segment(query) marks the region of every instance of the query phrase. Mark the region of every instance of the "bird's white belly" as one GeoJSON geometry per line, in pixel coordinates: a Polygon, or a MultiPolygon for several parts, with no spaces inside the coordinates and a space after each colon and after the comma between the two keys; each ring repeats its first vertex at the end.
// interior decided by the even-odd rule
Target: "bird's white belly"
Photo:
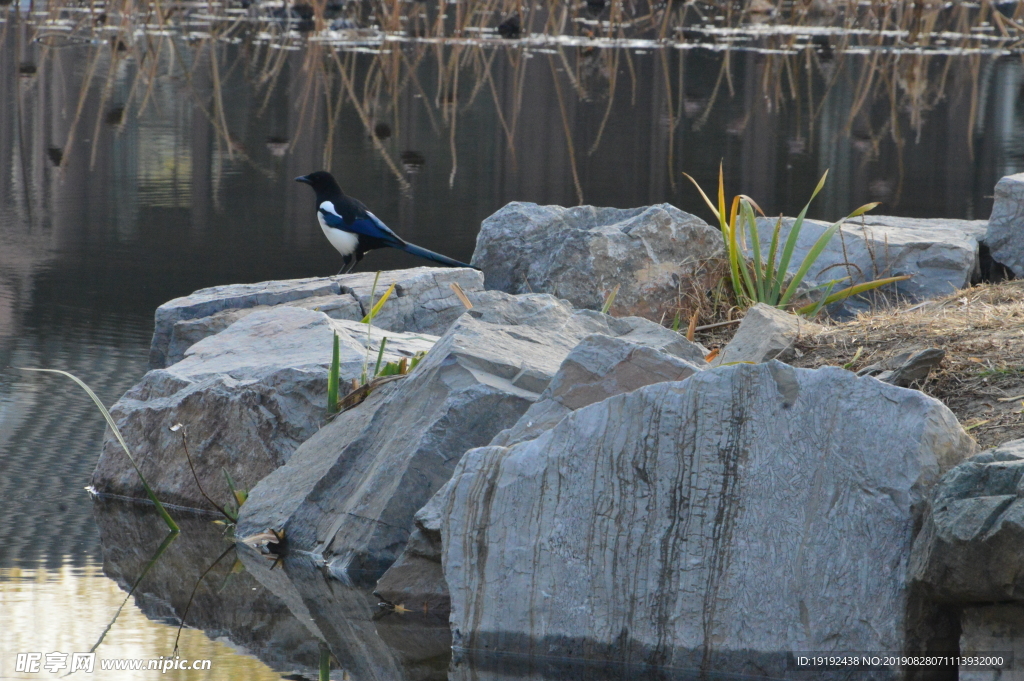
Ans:
{"type": "Polygon", "coordinates": [[[343,256],[347,256],[353,253],[356,249],[358,245],[358,238],[355,234],[331,227],[325,223],[322,215],[318,212],[317,217],[322,230],[329,241],[336,250],[343,256]]]}

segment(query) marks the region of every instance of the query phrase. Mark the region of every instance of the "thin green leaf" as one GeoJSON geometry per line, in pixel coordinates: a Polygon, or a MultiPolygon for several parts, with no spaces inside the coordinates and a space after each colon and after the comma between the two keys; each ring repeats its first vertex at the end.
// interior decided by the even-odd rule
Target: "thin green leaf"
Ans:
{"type": "MultiPolygon", "coordinates": [[[[766,294],[770,294],[774,287],[774,282],[777,275],[777,270],[775,264],[782,221],[782,216],[780,215],[775,225],[766,266],[766,273],[765,277],[768,284],[766,294]]],[[[767,300],[763,301],[770,305],[775,305],[777,300],[767,300]]]]}
{"type": "Polygon", "coordinates": [[[607,315],[611,309],[614,303],[614,301],[620,288],[620,284],[616,284],[616,285],[609,294],[606,299],[601,309],[601,313],[607,315]]]}
{"type": "MultiPolygon", "coordinates": [[[[902,275],[865,282],[842,289],[826,297],[823,304],[827,305],[857,294],[899,281],[904,281],[910,279],[911,275],[902,275]]],[[[805,310],[810,311],[814,307],[810,305],[797,310],[798,313],[805,314],[805,310]]]]}
{"type": "Polygon", "coordinates": [[[880,205],[880,202],[876,202],[872,203],[866,204],[858,208],[849,215],[847,219],[858,217],[880,205]]]}
{"type": "Polygon", "coordinates": [[[805,256],[799,268],[792,278],[788,286],[778,302],[779,307],[785,306],[798,289],[801,282],[814,263],[840,228],[842,223],[841,221],[831,226],[822,233],[805,256]]]}
{"type": "Polygon", "coordinates": [[[750,204],[746,199],[742,202],[743,212],[743,218],[747,223],[750,232],[752,245],[754,265],[754,282],[756,289],[756,300],[760,302],[765,302],[765,273],[761,255],[759,236],[756,224],[756,219],[750,204]]]}
{"type": "Polygon", "coordinates": [[[61,374],[71,379],[85,390],[99,410],[139,476],[145,491],[164,521],[172,532],[180,532],[180,528],[170,516],[153,491],[146,480],[109,412],[89,386],[72,374],[63,370],[28,368],[23,368],[20,370],[61,374]]]}
{"type": "Polygon", "coordinates": [[[333,341],[332,360],[328,377],[328,413],[333,414],[338,411],[339,397],[340,350],[339,347],[339,337],[335,330],[333,337],[333,341]]]}
{"type": "Polygon", "coordinates": [[[683,175],[692,182],[699,192],[707,205],[717,219],[721,219],[718,211],[707,195],[704,192],[695,179],[688,174],[684,172],[683,175]]]}
{"type": "MultiPolygon", "coordinates": [[[[378,315],[383,306],[394,291],[396,287],[396,283],[392,283],[391,285],[377,302],[372,307],[370,312],[360,321],[365,324],[371,324],[373,319],[378,315]]],[[[372,291],[371,293],[371,303],[372,301],[372,291]]]]}
{"type": "Polygon", "coordinates": [[[801,211],[793,225],[786,241],[778,268],[778,274],[773,285],[771,295],[772,299],[778,299],[785,276],[807,212],[811,203],[823,187],[828,174],[826,170],[807,203],[801,211]]]}
{"type": "Polygon", "coordinates": [[[387,341],[387,337],[385,335],[382,339],[379,350],[374,371],[374,376],[379,375],[387,341]]]}

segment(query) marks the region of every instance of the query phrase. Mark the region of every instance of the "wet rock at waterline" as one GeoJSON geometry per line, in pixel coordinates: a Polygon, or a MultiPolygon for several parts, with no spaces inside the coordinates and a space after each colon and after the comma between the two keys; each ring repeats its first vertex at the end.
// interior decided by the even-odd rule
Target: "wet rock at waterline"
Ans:
{"type": "MultiPolygon", "coordinates": [[[[135,605],[150,620],[177,624],[184,616],[187,627],[205,630],[213,638],[228,640],[235,650],[255,656],[279,672],[301,671],[314,679],[318,662],[318,643],[301,620],[294,617],[284,602],[254,579],[253,572],[237,569],[235,553],[225,539],[223,527],[210,523],[210,516],[175,512],[175,517],[182,530],[154,561],[154,557],[163,542],[168,539],[167,529],[151,506],[129,503],[114,499],[94,498],[93,508],[103,560],[103,572],[126,593],[139,581],[132,598],[135,605]]],[[[125,630],[121,628],[121,619],[106,636],[105,645],[124,643],[125,630]]],[[[130,617],[131,605],[120,616],[130,617]]]]}
{"type": "Polygon", "coordinates": [[[1002,669],[962,669],[959,674],[958,681],[1019,681],[1021,677],[1021,662],[1024,658],[1024,606],[1017,604],[979,604],[963,608],[961,619],[961,633],[959,651],[960,656],[1001,657],[1009,664],[1002,669]]]}
{"type": "Polygon", "coordinates": [[[636,315],[659,321],[665,315],[670,321],[681,307],[686,308],[685,293],[694,288],[711,288],[717,281],[718,268],[711,263],[723,255],[724,246],[720,231],[701,220],[668,204],[629,209],[582,206],[571,208],[512,202],[483,221],[471,263],[485,271],[486,287],[512,293],[545,292],[570,301],[575,307],[599,310],[614,287],[619,288],[610,311],[615,316],[636,315]]]}
{"type": "MultiPolygon", "coordinates": [[[[866,214],[846,223],[832,239],[807,273],[807,278],[820,284],[846,277],[850,279],[836,283],[834,290],[872,279],[910,274],[912,279],[887,286],[882,290],[893,296],[912,301],[941,297],[969,285],[980,276],[979,261],[979,241],[985,233],[986,222],[949,219],[918,219],[866,214]]],[[[805,219],[788,270],[795,273],[816,241],[831,223],[805,219]]],[[[768,252],[777,219],[759,218],[757,222],[763,258],[768,252]]],[[[784,217],[780,231],[780,242],[785,243],[795,219],[784,217]]],[[[849,300],[839,307],[848,311],[867,309],[867,302],[849,300]]]]}
{"type": "Polygon", "coordinates": [[[812,336],[822,331],[823,327],[808,320],[800,315],[792,314],[762,303],[758,303],[747,310],[735,334],[712,362],[714,366],[737,362],[760,363],[775,359],[787,362],[800,355],[797,344],[800,339],[812,336]]]}
{"type": "Polygon", "coordinates": [[[545,389],[567,354],[585,337],[594,333],[615,336],[672,334],[651,321],[637,318],[616,319],[591,311],[575,311],[566,303],[544,294],[511,295],[494,292],[498,299],[475,306],[449,329],[408,378],[376,391],[366,402],[338,417],[303,444],[286,465],[253,489],[239,519],[239,533],[250,534],[270,528],[286,530],[289,546],[323,555],[336,572],[383,571],[395,561],[409,537],[414,515],[449,478],[463,452],[487,444],[498,431],[512,426],[545,389]]]}
{"type": "Polygon", "coordinates": [[[1015,440],[984,452],[962,463],[946,474],[935,489],[923,528],[915,541],[910,567],[910,578],[924,585],[936,600],[947,602],[1024,602],[1024,554],[1020,551],[1024,541],[1024,440],[1015,440]]]}
{"type": "MultiPolygon", "coordinates": [[[[369,310],[375,273],[357,273],[342,276],[226,285],[199,290],[190,295],[169,301],[158,308],[155,315],[155,328],[150,353],[150,369],[163,368],[181,360],[191,345],[226,328],[231,324],[254,311],[277,305],[287,305],[320,311],[335,319],[361,320],[369,310]]],[[[375,301],[395,282],[396,290],[375,321],[375,326],[391,331],[417,332],[441,335],[465,309],[450,285],[457,283],[474,303],[482,296],[483,278],[480,272],[466,268],[419,267],[381,272],[375,295],[375,301]]]]}
{"type": "Polygon", "coordinates": [[[1024,277],[1024,173],[1003,176],[995,186],[993,206],[984,240],[994,261],[1010,269],[1017,278],[1024,277]]]}
{"type": "Polygon", "coordinates": [[[905,651],[908,622],[905,565],[921,504],[940,475],[972,452],[974,444],[945,406],[920,392],[898,388],[836,368],[796,369],[775,361],[698,372],[685,381],[653,385],[576,410],[539,438],[508,447],[488,446],[468,452],[435,502],[441,509],[444,572],[451,594],[454,646],[474,649],[543,650],[545,655],[620,659],[666,665],[784,675],[788,650],[905,651]]]}
{"type": "MultiPolygon", "coordinates": [[[[360,376],[368,354],[374,362],[382,335],[388,336],[384,361],[396,361],[431,348],[436,337],[375,330],[367,353],[367,326],[358,322],[330,319],[323,313],[287,306],[256,311],[223,331],[192,346],[185,359],[168,368],[150,371],[110,409],[150,485],[162,501],[203,509],[212,508],[199,490],[182,448],[181,433],[168,430],[177,422],[185,425],[191,458],[204,490],[221,505],[232,499],[223,474],[226,470],[241,488],[248,489],[287,460],[295,449],[326,422],[326,388],[334,332],[338,331],[343,382],[360,376]]],[[[98,492],[145,498],[139,477],[109,431],[91,482],[98,492]]]]}
{"type": "Polygon", "coordinates": [[[414,612],[393,613],[381,610],[368,585],[335,579],[307,554],[289,554],[275,567],[273,561],[245,546],[238,546],[238,556],[248,574],[286,605],[295,619],[304,624],[311,639],[322,643],[331,652],[334,678],[347,678],[362,681],[446,681],[451,638],[445,618],[414,612]]]}

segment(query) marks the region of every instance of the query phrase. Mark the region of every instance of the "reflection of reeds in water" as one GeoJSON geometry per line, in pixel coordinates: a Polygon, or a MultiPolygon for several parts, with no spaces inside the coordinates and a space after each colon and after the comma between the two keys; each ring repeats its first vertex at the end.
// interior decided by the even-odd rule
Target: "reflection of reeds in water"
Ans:
{"type": "MultiPolygon", "coordinates": [[[[520,5],[512,0],[462,0],[458,3],[373,0],[339,6],[332,0],[298,0],[295,5],[255,4],[244,9],[209,1],[114,0],[91,4],[51,3],[45,12],[30,15],[33,36],[42,46],[39,68],[59,48],[90,42],[75,114],[62,150],[66,158],[82,126],[92,126],[92,165],[97,157],[95,145],[116,78],[127,61],[134,61],[133,78],[118,126],[147,111],[156,79],[173,74],[187,82],[189,95],[215,131],[218,155],[256,164],[232,135],[224,102],[224,83],[235,70],[242,70],[261,95],[260,113],[265,110],[289,65],[291,53],[302,49],[299,94],[294,102],[298,123],[289,144],[313,130],[315,119],[327,120],[322,165],[330,168],[341,111],[351,106],[374,148],[404,190],[409,186],[403,169],[378,134],[382,122],[398,135],[403,92],[416,93],[437,136],[447,139],[451,160],[449,183],[454,183],[459,168],[456,141],[459,115],[482,96],[491,98],[513,165],[530,58],[546,60],[563,133],[578,201],[584,201],[578,165],[598,149],[617,97],[625,96],[620,74],[629,78],[631,101],[636,99],[635,50],[658,50],[661,116],[668,126],[668,178],[675,183],[674,135],[688,115],[684,84],[685,51],[703,45],[724,51],[714,89],[691,123],[696,130],[704,126],[723,95],[733,95],[737,51],[759,50],[758,89],[769,110],[792,105],[801,118],[798,136],[813,144],[821,111],[831,91],[841,85],[852,90],[852,103],[843,130],[876,157],[886,136],[895,144],[899,157],[908,138],[920,136],[927,113],[955,87],[970,96],[970,121],[964,133],[971,154],[983,62],[1000,52],[1019,49],[1024,39],[1024,10],[1016,3],[1008,15],[987,0],[979,5],[890,2],[746,0],[741,9],[730,1],[657,3],[644,0],[590,0],[578,3],[530,4],[519,17],[520,5]],[[594,101],[606,97],[603,117],[592,140],[578,140],[569,101],[594,101]],[[519,18],[519,39],[499,39],[494,28],[514,15],[519,18]],[[953,60],[969,59],[969,82],[950,83],[953,60]],[[100,83],[97,111],[84,110],[93,82],[100,83]],[[511,76],[511,88],[493,77],[498,65],[511,76]],[[228,43],[241,43],[235,61],[227,63],[228,43]]],[[[0,40],[10,39],[12,9],[0,40]]],[[[736,125],[742,130],[753,113],[736,125]]]]}

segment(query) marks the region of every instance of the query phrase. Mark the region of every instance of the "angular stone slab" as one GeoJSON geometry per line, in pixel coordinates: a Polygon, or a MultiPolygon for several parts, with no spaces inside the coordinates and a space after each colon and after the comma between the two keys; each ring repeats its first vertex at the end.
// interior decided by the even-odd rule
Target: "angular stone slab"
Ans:
{"type": "Polygon", "coordinates": [[[1024,173],[1002,177],[995,186],[993,207],[984,241],[990,251],[993,260],[1011,269],[1016,277],[1024,277],[1024,173]]]}
{"type": "MultiPolygon", "coordinates": [[[[586,338],[568,354],[551,382],[537,402],[533,404],[512,428],[500,432],[489,444],[507,446],[534,438],[552,427],[572,411],[621,393],[629,392],[654,383],[683,380],[708,366],[696,352],[682,352],[688,359],[684,359],[663,347],[659,348],[622,338],[594,335],[586,338]]],[[[692,345],[679,335],[666,329],[667,333],[675,337],[672,347],[680,342],[692,345]]]]}
{"type": "MultiPolygon", "coordinates": [[[[497,434],[490,443],[506,446],[536,437],[556,424],[570,412],[592,403],[657,382],[682,380],[707,366],[702,359],[704,349],[669,330],[651,325],[642,334],[639,330],[619,337],[589,335],[570,352],[541,396],[512,427],[497,434]]],[[[434,503],[436,496],[415,514],[415,528],[403,553],[380,579],[375,592],[384,600],[416,610],[449,612],[450,600],[441,565],[440,509],[434,503]]]]}
{"type": "Polygon", "coordinates": [[[934,598],[943,602],[959,603],[1005,601],[1024,602],[1024,495],[1024,440],[1014,440],[987,451],[962,463],[945,475],[937,486],[922,530],[915,541],[909,576],[915,581],[925,585],[934,598]]]}
{"type": "MultiPolygon", "coordinates": [[[[807,275],[808,279],[821,283],[847,276],[852,278],[837,285],[836,289],[871,279],[902,275],[912,275],[910,280],[891,285],[883,289],[913,302],[944,296],[969,285],[979,273],[979,240],[986,227],[986,222],[948,219],[923,219],[868,215],[846,222],[812,266],[807,275]]],[[[789,267],[789,272],[795,272],[812,246],[831,223],[805,219],[789,267]]],[[[758,218],[758,229],[763,256],[768,253],[776,219],[758,218]]],[[[795,219],[784,217],[779,242],[785,243],[795,219]]],[[[850,299],[845,306],[850,309],[860,309],[865,306],[850,299]]]]}
{"type": "MultiPolygon", "coordinates": [[[[375,331],[367,353],[367,325],[346,320],[332,320],[322,313],[283,305],[256,311],[221,332],[192,346],[183,360],[168,368],[150,371],[110,409],[112,414],[151,486],[162,501],[203,509],[212,508],[197,486],[182,447],[181,435],[167,429],[178,422],[186,427],[190,455],[204,490],[222,505],[231,499],[222,470],[226,470],[240,487],[248,490],[263,477],[289,459],[293,451],[326,422],[326,386],[335,330],[340,337],[341,379],[346,382],[361,375],[368,354],[374,362],[382,335],[388,335],[385,361],[396,361],[432,347],[434,336],[375,331]]],[[[98,492],[140,498],[145,496],[138,476],[109,431],[91,482],[98,492]]]]}
{"type": "MultiPolygon", "coordinates": [[[[576,410],[539,438],[508,447],[484,447],[467,452],[435,503],[440,505],[444,573],[451,592],[454,647],[618,660],[783,677],[788,651],[901,651],[906,643],[908,591],[904,572],[918,510],[938,477],[972,451],[973,442],[946,407],[930,397],[835,368],[799,370],[775,361],[701,371],[684,381],[653,385],[576,410]]],[[[854,671],[831,678],[863,678],[854,671]]]]}
{"type": "Polygon", "coordinates": [[[775,359],[786,362],[798,356],[798,350],[794,345],[802,337],[812,336],[824,330],[821,326],[798,315],[789,313],[762,303],[758,303],[748,309],[739,326],[735,335],[712,362],[713,367],[725,363],[744,362],[759,363],[775,359]]]}
{"type": "Polygon", "coordinates": [[[512,202],[483,221],[471,263],[485,272],[487,288],[514,293],[547,292],[569,301],[578,308],[601,309],[607,295],[619,285],[611,312],[614,316],[640,316],[658,321],[666,314],[670,320],[680,306],[680,293],[696,286],[713,286],[704,267],[708,261],[722,257],[724,246],[720,231],[701,220],[668,204],[629,209],[582,206],[571,208],[512,202]]]}
{"type": "Polygon", "coordinates": [[[414,515],[449,477],[465,450],[487,444],[497,432],[514,424],[545,389],[565,356],[585,337],[592,334],[671,333],[644,319],[616,319],[590,311],[575,311],[566,303],[544,294],[512,295],[493,292],[497,299],[476,306],[457,320],[409,376],[374,393],[367,401],[326,425],[298,449],[290,462],[253,489],[239,519],[239,533],[252,534],[270,528],[285,530],[290,546],[323,556],[337,573],[381,572],[395,561],[412,531],[414,515]]]}
{"type": "MultiPolygon", "coordinates": [[[[155,327],[150,353],[150,369],[163,368],[181,360],[188,347],[206,337],[218,333],[251,312],[277,305],[290,305],[323,312],[332,318],[359,321],[367,314],[375,273],[358,273],[331,277],[226,285],[199,290],[188,296],[174,299],[160,306],[155,313],[155,327]]],[[[397,288],[375,321],[375,326],[392,331],[421,332],[439,336],[465,309],[449,285],[456,282],[472,299],[484,288],[482,274],[473,269],[421,267],[380,272],[375,301],[395,282],[397,288]]]]}

